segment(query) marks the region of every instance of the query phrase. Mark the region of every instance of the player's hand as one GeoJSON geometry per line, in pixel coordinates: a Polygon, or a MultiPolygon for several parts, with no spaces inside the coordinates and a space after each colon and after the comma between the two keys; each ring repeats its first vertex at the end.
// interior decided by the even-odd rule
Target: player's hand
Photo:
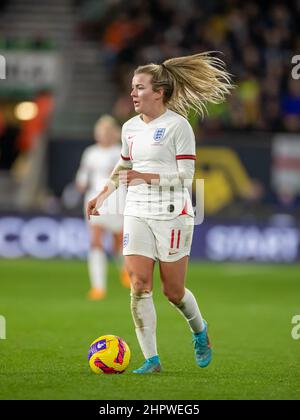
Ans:
{"type": "Polygon", "coordinates": [[[86,212],[88,220],[90,220],[90,216],[95,216],[100,215],[97,209],[102,205],[101,199],[99,200],[100,197],[98,196],[93,199],[89,201],[86,208],[86,212]]]}
{"type": "Polygon", "coordinates": [[[119,172],[119,180],[120,184],[123,184],[132,186],[141,184],[147,182],[145,178],[146,174],[133,170],[125,170],[119,172]]]}

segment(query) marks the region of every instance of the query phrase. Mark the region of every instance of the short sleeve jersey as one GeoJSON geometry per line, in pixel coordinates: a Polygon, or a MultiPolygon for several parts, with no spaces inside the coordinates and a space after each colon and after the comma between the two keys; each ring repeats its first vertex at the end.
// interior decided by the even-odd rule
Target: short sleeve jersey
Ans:
{"type": "MultiPolygon", "coordinates": [[[[178,160],[195,160],[195,137],[192,128],[186,119],[173,111],[167,110],[164,114],[146,124],[139,115],[132,118],[123,125],[122,132],[122,147],[121,156],[123,160],[131,161],[133,170],[143,173],[168,174],[178,172],[178,160]]],[[[128,186],[124,215],[136,216],[161,220],[168,220],[176,217],[183,212],[193,217],[194,215],[191,199],[188,188],[183,185],[171,186],[161,186],[143,183],[135,186],[128,186]]]]}

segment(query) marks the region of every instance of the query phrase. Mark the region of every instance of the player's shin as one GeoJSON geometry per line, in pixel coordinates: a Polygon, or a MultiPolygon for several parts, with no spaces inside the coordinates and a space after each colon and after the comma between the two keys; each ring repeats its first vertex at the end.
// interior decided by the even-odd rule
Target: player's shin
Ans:
{"type": "Polygon", "coordinates": [[[137,338],[145,359],[148,359],[152,357],[157,355],[156,332],[156,313],[154,305],[152,296],[152,292],[148,293],[144,293],[138,294],[132,291],[131,296],[131,310],[135,326],[137,338]]]}
{"type": "Polygon", "coordinates": [[[204,322],[196,300],[193,294],[189,289],[185,289],[185,293],[180,303],[176,305],[170,302],[174,306],[176,307],[178,311],[182,314],[189,324],[192,332],[197,333],[202,332],[205,328],[204,322]]]}

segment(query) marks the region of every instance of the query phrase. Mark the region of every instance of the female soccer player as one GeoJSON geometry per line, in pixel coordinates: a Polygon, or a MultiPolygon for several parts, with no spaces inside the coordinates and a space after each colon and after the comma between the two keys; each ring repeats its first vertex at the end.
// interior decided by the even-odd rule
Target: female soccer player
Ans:
{"type": "MultiPolygon", "coordinates": [[[[114,193],[104,205],[102,218],[96,217],[89,224],[91,239],[91,247],[88,257],[88,265],[91,288],[88,295],[89,300],[99,300],[104,298],[106,294],[107,284],[107,260],[106,255],[103,249],[103,238],[106,231],[112,232],[114,252],[121,266],[120,271],[121,281],[125,287],[130,287],[130,280],[126,270],[122,263],[123,255],[122,257],[123,210],[126,192],[126,188],[124,186],[118,193],[114,193]]],[[[101,192],[118,160],[119,160],[121,147],[119,146],[120,134],[120,128],[117,122],[113,117],[108,115],[100,117],[95,126],[94,133],[96,144],[89,147],[84,151],[76,178],[76,184],[77,188],[81,193],[85,193],[85,206],[88,201],[98,193],[101,192]]]]}
{"type": "Polygon", "coordinates": [[[125,123],[122,130],[122,151],[120,159],[103,191],[94,199],[89,202],[87,208],[87,215],[97,215],[104,201],[120,183],[129,185],[124,213],[123,253],[131,281],[131,308],[138,340],[146,361],[135,373],[161,372],[161,365],[157,350],[156,337],[156,313],[152,298],[153,276],[154,264],[158,259],[163,291],[168,300],[173,304],[186,319],[192,331],[196,362],[202,368],[208,366],[212,357],[212,351],[207,334],[207,323],[203,318],[193,293],[185,287],[185,282],[193,232],[194,216],[191,200],[187,187],[191,185],[194,176],[195,150],[195,140],[193,131],[187,119],[188,110],[193,109],[202,115],[207,102],[219,103],[223,101],[231,87],[229,75],[224,69],[223,62],[205,53],[170,59],[161,64],[151,64],[138,67],[134,72],[131,95],[137,115],[125,123]]]}

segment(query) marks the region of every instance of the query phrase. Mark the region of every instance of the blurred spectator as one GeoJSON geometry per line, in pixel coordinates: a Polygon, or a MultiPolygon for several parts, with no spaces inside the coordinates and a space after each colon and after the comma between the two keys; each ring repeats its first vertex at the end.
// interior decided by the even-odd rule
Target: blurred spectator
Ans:
{"type": "Polygon", "coordinates": [[[209,122],[205,121],[204,126],[212,133],[223,129],[278,130],[299,131],[299,97],[300,83],[291,79],[291,56],[300,51],[299,21],[300,13],[300,1],[292,0],[287,3],[280,1],[268,1],[264,2],[232,0],[201,2],[197,0],[190,0],[184,3],[165,0],[153,0],[146,2],[139,0],[117,1],[111,5],[111,18],[107,1],[105,17],[99,18],[98,25],[101,29],[101,42],[109,65],[120,88],[120,97],[114,109],[126,120],[125,113],[129,118],[131,111],[122,96],[127,95],[124,79],[129,76],[137,65],[152,61],[159,63],[172,56],[190,54],[203,51],[222,51],[221,58],[225,61],[234,77],[237,90],[227,105],[214,108],[209,122]]]}

